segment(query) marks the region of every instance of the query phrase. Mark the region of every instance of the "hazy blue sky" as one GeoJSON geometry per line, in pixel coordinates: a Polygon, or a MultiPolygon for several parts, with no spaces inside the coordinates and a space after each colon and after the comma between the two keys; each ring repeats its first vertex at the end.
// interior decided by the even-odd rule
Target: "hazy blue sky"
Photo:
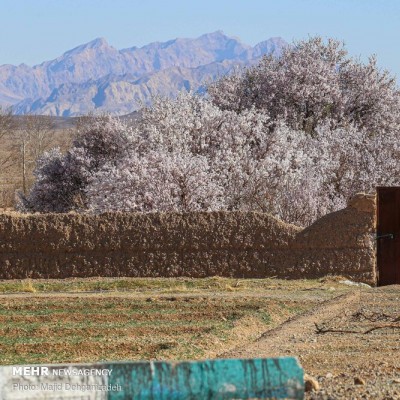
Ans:
{"type": "Polygon", "coordinates": [[[280,36],[289,41],[317,34],[344,40],[351,53],[365,57],[373,53],[378,54],[379,64],[400,76],[400,0],[212,0],[191,1],[183,0],[0,0],[0,64],[10,63],[17,64],[24,62],[31,65],[59,56],[65,51],[97,37],[105,37],[110,44],[118,48],[144,45],[152,41],[162,41],[179,37],[195,37],[201,34],[221,29],[227,34],[240,37],[242,41],[253,44],[273,36],[280,36]]]}

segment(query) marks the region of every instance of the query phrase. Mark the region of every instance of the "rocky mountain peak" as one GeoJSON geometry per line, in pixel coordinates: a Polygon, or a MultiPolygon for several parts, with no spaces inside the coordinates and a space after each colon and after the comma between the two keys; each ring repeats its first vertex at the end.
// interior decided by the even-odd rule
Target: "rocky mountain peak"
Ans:
{"type": "Polygon", "coordinates": [[[103,38],[98,38],[69,50],[57,58],[32,67],[23,64],[19,66],[6,65],[0,66],[0,106],[12,106],[16,112],[56,115],[77,115],[90,112],[110,112],[116,114],[125,114],[134,111],[143,103],[148,104],[154,95],[175,96],[179,90],[203,90],[204,83],[231,72],[235,68],[252,65],[264,54],[278,54],[286,44],[282,38],[272,38],[262,42],[253,47],[243,43],[237,38],[226,35],[223,31],[219,30],[193,39],[187,38],[179,38],[163,42],[156,42],[140,47],[135,47],[119,50],[113,47],[103,38]]]}

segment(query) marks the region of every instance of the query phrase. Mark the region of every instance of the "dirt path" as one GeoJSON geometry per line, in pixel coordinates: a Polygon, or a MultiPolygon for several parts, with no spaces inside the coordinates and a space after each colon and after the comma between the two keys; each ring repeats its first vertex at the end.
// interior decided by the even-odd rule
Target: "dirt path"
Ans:
{"type": "Polygon", "coordinates": [[[384,288],[356,290],[323,303],[312,310],[294,318],[271,330],[264,333],[260,339],[249,345],[221,355],[223,357],[257,357],[294,356],[298,357],[306,372],[318,379],[321,390],[308,395],[308,399],[400,399],[400,286],[392,286],[384,288]],[[331,331],[324,333],[317,333],[316,324],[322,329],[331,331]],[[355,378],[359,378],[366,384],[356,385],[355,378]],[[369,333],[363,333],[372,328],[377,328],[369,333]],[[392,328],[383,328],[389,325],[392,328]]]}

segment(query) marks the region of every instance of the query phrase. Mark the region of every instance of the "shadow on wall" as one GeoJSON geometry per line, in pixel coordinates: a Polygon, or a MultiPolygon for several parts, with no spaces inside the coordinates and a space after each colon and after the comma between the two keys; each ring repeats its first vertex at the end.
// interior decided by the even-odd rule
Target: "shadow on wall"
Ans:
{"type": "Polygon", "coordinates": [[[317,278],[329,274],[342,275],[356,281],[375,283],[375,253],[373,235],[375,228],[375,196],[358,194],[349,203],[347,208],[325,216],[306,229],[287,224],[267,214],[250,212],[174,213],[141,214],[137,213],[108,213],[100,215],[74,214],[44,214],[26,215],[7,213],[0,214],[0,279],[88,277],[92,276],[119,277],[191,277],[222,276],[240,278],[252,278],[275,277],[292,279],[299,278],[317,278]]]}
{"type": "Polygon", "coordinates": [[[296,265],[304,270],[306,275],[322,276],[328,274],[343,275],[353,280],[376,284],[376,243],[375,239],[376,223],[376,196],[360,193],[353,197],[349,202],[347,208],[324,216],[307,228],[298,233],[291,245],[297,254],[296,259],[296,265]]]}

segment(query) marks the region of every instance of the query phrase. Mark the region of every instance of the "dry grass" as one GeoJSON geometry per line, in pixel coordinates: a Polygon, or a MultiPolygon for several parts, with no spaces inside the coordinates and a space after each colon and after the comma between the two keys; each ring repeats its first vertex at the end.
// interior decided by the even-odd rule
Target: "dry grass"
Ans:
{"type": "Polygon", "coordinates": [[[78,292],[115,291],[119,292],[132,291],[139,293],[191,293],[226,292],[237,293],[246,292],[260,294],[270,291],[294,291],[298,290],[309,291],[317,290],[326,291],[333,287],[342,288],[338,281],[346,278],[327,277],[311,280],[286,280],[270,278],[262,279],[240,279],[216,277],[194,279],[190,278],[95,278],[46,279],[6,280],[0,281],[0,293],[12,293],[25,292],[28,286],[38,293],[61,292],[71,293],[78,292]]]}
{"type": "Polygon", "coordinates": [[[33,281],[31,279],[27,279],[21,282],[21,291],[23,292],[34,293],[37,291],[35,286],[34,285],[33,281]]]}

